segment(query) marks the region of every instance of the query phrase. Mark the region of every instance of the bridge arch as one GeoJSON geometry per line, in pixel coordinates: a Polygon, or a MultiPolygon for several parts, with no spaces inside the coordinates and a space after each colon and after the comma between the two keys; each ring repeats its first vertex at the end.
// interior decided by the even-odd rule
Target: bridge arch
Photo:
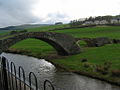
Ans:
{"type": "Polygon", "coordinates": [[[75,54],[80,53],[80,49],[78,45],[77,46],[76,41],[72,36],[64,34],[52,32],[28,32],[26,33],[22,33],[18,35],[10,37],[11,38],[7,38],[0,41],[0,48],[1,52],[5,51],[7,49],[11,46],[22,40],[29,38],[32,38],[39,39],[46,42],[55,48],[59,55],[71,55],[75,54]]]}

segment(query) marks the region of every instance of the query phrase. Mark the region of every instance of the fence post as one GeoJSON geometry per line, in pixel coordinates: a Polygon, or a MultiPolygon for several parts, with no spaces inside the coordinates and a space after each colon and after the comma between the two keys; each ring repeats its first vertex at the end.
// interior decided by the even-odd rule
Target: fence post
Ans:
{"type": "Polygon", "coordinates": [[[2,69],[3,74],[3,78],[4,82],[3,80],[4,84],[4,88],[5,90],[9,90],[8,87],[8,81],[7,76],[6,63],[6,58],[4,57],[2,57],[2,67],[3,71],[2,69]]]}

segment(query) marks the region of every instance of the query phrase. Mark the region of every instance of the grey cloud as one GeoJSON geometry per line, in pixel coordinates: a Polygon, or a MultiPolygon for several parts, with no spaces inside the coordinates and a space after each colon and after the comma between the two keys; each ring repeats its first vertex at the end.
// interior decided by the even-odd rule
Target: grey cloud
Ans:
{"type": "Polygon", "coordinates": [[[40,20],[31,13],[32,5],[34,2],[34,0],[0,0],[0,27],[11,25],[15,25],[29,23],[35,23],[36,21],[40,20]]]}
{"type": "Polygon", "coordinates": [[[25,24],[34,23],[54,23],[58,21],[66,22],[66,18],[68,18],[68,16],[62,13],[57,12],[55,13],[50,13],[46,16],[48,17],[42,18],[42,17],[40,18],[39,16],[39,18],[33,15],[31,11],[33,7],[32,6],[38,1],[40,0],[0,0],[0,27],[3,27],[13,25],[25,24]]]}
{"type": "Polygon", "coordinates": [[[67,16],[67,15],[60,13],[51,13],[47,15],[49,16],[47,17],[51,17],[52,19],[52,17],[57,18],[66,18],[67,16]]]}
{"type": "Polygon", "coordinates": [[[47,15],[47,19],[48,18],[50,19],[45,22],[51,23],[60,22],[66,22],[64,23],[68,22],[68,20],[69,16],[63,13],[55,12],[57,13],[50,13],[47,15]],[[67,20],[66,21],[66,19],[67,19],[67,20]]]}

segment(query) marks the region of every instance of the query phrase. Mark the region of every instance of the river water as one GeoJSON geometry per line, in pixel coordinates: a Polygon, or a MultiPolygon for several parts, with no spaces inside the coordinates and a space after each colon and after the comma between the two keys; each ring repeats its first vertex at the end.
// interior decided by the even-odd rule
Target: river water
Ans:
{"type": "Polygon", "coordinates": [[[23,67],[25,71],[27,76],[28,76],[28,73],[32,71],[33,72],[35,73],[38,79],[39,85],[39,86],[43,86],[43,81],[47,79],[51,81],[55,87],[56,89],[54,90],[120,90],[120,87],[113,85],[107,83],[102,81],[90,78],[84,76],[78,75],[74,73],[60,71],[55,68],[55,66],[48,62],[43,59],[38,59],[33,57],[29,57],[24,55],[13,54],[7,53],[2,53],[2,55],[9,59],[10,63],[11,61],[14,62],[16,64],[16,68],[17,66],[21,66],[23,67]]]}

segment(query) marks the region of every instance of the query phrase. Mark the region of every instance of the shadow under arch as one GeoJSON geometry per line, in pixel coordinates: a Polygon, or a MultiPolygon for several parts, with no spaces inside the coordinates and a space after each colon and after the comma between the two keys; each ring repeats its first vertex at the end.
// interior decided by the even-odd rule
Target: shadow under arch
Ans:
{"type": "MultiPolygon", "coordinates": [[[[38,40],[41,40],[47,43],[53,47],[57,52],[58,54],[64,56],[68,55],[67,51],[63,48],[62,47],[62,46],[55,42],[51,40],[43,38],[38,38],[38,40]]],[[[37,39],[37,38],[36,37],[36,39],[37,39]]]]}

